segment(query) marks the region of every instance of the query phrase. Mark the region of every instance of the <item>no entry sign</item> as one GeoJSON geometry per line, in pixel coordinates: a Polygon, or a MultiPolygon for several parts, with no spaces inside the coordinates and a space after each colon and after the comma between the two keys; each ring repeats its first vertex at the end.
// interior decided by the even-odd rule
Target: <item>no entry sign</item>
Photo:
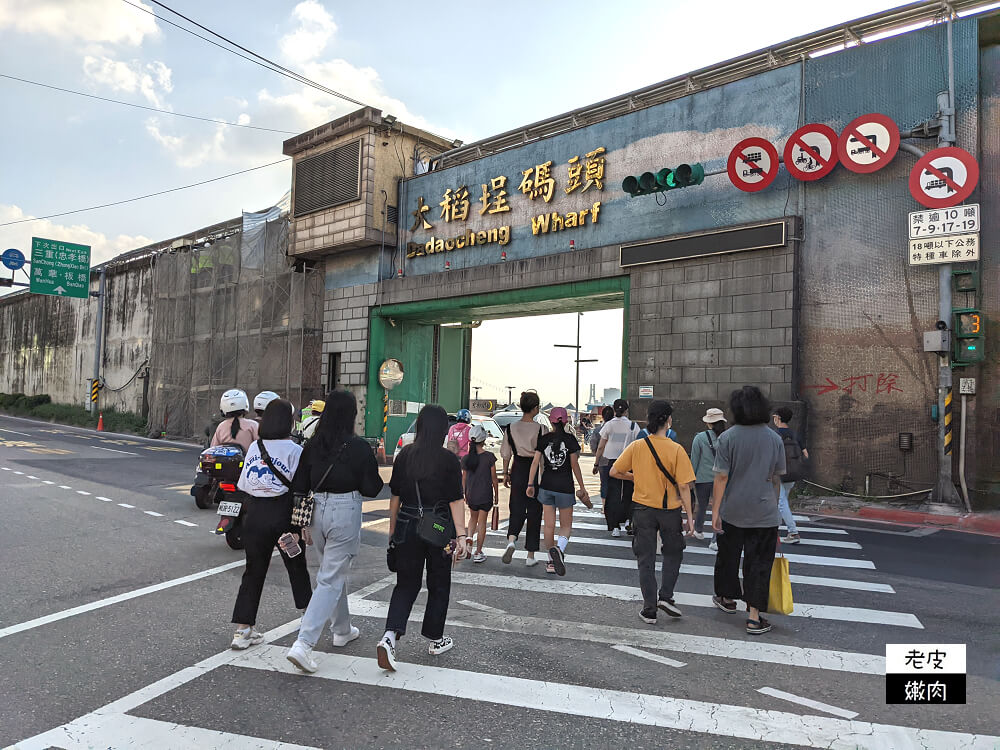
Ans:
{"type": "Polygon", "coordinates": [[[806,124],[794,132],[786,144],[783,153],[784,163],[790,174],[798,179],[808,181],[818,180],[831,172],[837,163],[837,148],[838,138],[836,132],[829,126],[820,123],[806,124]]]}
{"type": "Polygon", "coordinates": [[[978,182],[979,174],[978,164],[972,155],[959,147],[943,147],[931,151],[918,160],[910,174],[909,183],[910,192],[917,201],[928,208],[944,208],[957,205],[970,196],[978,182]]]}
{"type": "Polygon", "coordinates": [[[857,173],[869,173],[874,172],[886,166],[896,154],[900,143],[900,136],[898,127],[890,117],[877,113],[871,113],[857,118],[850,123],[841,134],[838,143],[838,155],[841,162],[847,169],[857,173]]]}
{"type": "Polygon", "coordinates": [[[779,158],[776,148],[767,140],[757,137],[750,137],[738,143],[730,153],[727,164],[727,172],[733,185],[746,192],[756,192],[764,189],[773,182],[778,172],[779,158]]]}

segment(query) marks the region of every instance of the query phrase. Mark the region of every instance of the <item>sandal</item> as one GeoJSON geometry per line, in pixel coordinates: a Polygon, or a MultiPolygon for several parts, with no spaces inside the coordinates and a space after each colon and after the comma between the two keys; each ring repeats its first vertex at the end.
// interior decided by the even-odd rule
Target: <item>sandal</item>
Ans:
{"type": "Polygon", "coordinates": [[[766,633],[770,631],[772,627],[771,623],[762,616],[759,616],[759,620],[746,619],[746,630],[748,634],[756,635],[766,633]]]}

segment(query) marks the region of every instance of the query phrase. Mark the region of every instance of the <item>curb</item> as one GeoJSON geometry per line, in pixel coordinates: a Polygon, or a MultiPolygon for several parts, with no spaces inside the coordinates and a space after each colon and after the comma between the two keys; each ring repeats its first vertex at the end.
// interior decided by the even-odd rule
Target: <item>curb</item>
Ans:
{"type": "Polygon", "coordinates": [[[917,526],[930,527],[1000,537],[1000,517],[984,516],[975,514],[957,515],[946,515],[915,511],[867,507],[863,507],[856,510],[844,509],[833,509],[827,513],[802,508],[801,511],[814,515],[833,518],[867,520],[904,525],[912,527],[917,526]]]}

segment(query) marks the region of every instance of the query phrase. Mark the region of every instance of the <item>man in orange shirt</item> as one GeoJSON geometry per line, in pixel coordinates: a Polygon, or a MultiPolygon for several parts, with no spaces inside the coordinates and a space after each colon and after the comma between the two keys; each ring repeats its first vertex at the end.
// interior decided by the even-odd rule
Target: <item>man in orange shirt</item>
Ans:
{"type": "Polygon", "coordinates": [[[647,429],[649,437],[631,443],[613,465],[610,474],[617,479],[634,482],[633,551],[636,556],[644,605],[639,617],[646,623],[655,624],[659,609],[676,618],[682,615],[673,598],[675,585],[679,574],[685,542],[681,513],[682,505],[686,516],[687,531],[692,533],[691,490],[696,478],[691,461],[682,447],[666,436],[671,424],[672,405],[666,400],[651,401],[647,411],[647,429]],[[658,591],[655,573],[656,544],[658,533],[662,540],[662,581],[658,591]]]}

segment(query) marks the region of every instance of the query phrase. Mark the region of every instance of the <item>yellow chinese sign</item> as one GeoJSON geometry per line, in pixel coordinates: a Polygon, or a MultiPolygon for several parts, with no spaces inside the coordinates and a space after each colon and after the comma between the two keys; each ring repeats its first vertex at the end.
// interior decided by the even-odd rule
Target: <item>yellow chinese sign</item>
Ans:
{"type": "MultiPolygon", "coordinates": [[[[516,190],[528,200],[549,203],[558,195],[582,194],[590,190],[604,191],[607,148],[600,146],[590,151],[570,157],[565,164],[565,182],[561,176],[562,171],[552,159],[523,168],[516,190]]],[[[407,244],[407,257],[411,258],[487,244],[507,245],[511,237],[511,225],[478,231],[467,229],[463,234],[447,239],[432,237],[427,242],[411,242],[407,244]]],[[[593,225],[598,222],[601,202],[596,200],[589,208],[568,212],[550,211],[531,218],[532,235],[536,235],[593,225]]],[[[480,184],[481,192],[477,202],[478,214],[481,217],[511,212],[507,175],[497,175],[480,184]]],[[[468,221],[472,202],[468,185],[447,188],[437,204],[440,210],[438,219],[448,224],[468,221]]],[[[414,219],[410,233],[433,230],[431,207],[420,195],[415,211],[410,212],[414,219]]]]}

